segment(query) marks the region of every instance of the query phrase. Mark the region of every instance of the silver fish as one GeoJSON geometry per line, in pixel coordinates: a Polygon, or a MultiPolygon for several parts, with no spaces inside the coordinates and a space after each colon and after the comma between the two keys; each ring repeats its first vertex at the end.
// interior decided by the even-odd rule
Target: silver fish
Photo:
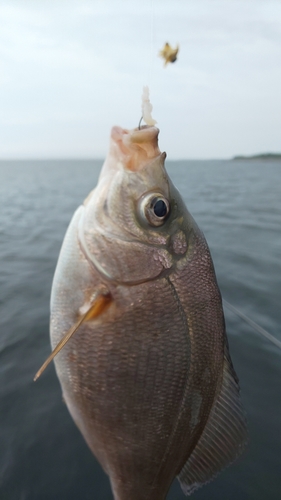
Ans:
{"type": "Polygon", "coordinates": [[[51,299],[51,340],[54,351],[43,367],[61,350],[54,363],[68,409],[90,448],[109,476],[115,500],[164,500],[174,477],[178,477],[184,493],[188,495],[215,476],[241,454],[247,437],[244,411],[240,400],[238,380],[229,355],[221,297],[207,243],[166,172],[164,164],[166,155],[158,149],[158,128],[145,126],[131,131],[116,127],[112,128],[110,148],[96,187],[74,214],[63,243],[54,278],[51,299]]]}

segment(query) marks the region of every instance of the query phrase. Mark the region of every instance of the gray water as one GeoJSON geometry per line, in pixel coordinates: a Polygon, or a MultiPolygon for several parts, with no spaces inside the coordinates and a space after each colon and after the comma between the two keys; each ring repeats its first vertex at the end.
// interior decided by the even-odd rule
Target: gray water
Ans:
{"type": "MultiPolygon", "coordinates": [[[[112,498],[108,479],[87,447],[71,419],[61,397],[61,390],[52,364],[37,382],[32,377],[50,352],[48,332],[49,300],[52,279],[60,246],[67,226],[75,209],[95,185],[102,161],[1,161],[0,166],[0,263],[1,267],[0,310],[0,500],[82,500],[86,499],[107,500],[112,498]]],[[[281,235],[281,161],[183,161],[168,163],[168,171],[182,194],[190,211],[205,234],[212,252],[219,284],[224,298],[280,340],[281,308],[281,235]]],[[[226,321],[232,359],[240,380],[243,401],[248,415],[250,442],[248,449],[236,463],[220,474],[217,479],[194,494],[194,500],[281,500],[281,351],[257,333],[238,317],[226,309],[226,321]]],[[[168,500],[179,500],[185,498],[176,482],[172,485],[168,500]]]]}

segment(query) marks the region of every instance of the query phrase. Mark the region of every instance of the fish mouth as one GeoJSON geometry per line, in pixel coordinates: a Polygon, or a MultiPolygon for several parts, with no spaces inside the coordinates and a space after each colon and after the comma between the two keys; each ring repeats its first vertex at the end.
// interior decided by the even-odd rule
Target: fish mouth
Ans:
{"type": "Polygon", "coordinates": [[[158,146],[158,142],[159,128],[152,126],[144,126],[130,130],[124,129],[118,126],[114,126],[111,131],[111,145],[115,155],[121,161],[125,168],[131,171],[139,171],[146,165],[156,158],[160,156],[161,152],[158,146]]]}

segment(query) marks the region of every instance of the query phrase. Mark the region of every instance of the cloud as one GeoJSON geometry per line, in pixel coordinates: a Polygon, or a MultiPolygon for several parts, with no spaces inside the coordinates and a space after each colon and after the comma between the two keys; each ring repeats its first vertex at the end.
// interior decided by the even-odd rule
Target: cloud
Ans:
{"type": "Polygon", "coordinates": [[[150,84],[154,114],[161,130],[160,139],[171,157],[225,157],[237,153],[248,153],[270,149],[281,150],[280,137],[275,130],[280,129],[281,41],[281,2],[272,0],[192,0],[188,2],[159,0],[113,0],[75,0],[21,1],[9,0],[0,4],[0,127],[4,131],[5,145],[0,146],[0,156],[12,157],[45,155],[50,156],[104,156],[107,149],[109,130],[115,124],[133,128],[139,122],[141,93],[144,84],[150,84]],[[164,69],[157,52],[167,39],[172,44],[180,43],[179,62],[164,69]]]}

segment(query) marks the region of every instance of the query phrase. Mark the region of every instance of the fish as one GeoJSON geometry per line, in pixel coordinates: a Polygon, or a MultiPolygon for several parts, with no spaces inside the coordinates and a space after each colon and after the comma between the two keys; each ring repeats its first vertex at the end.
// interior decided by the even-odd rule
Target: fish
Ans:
{"type": "Polygon", "coordinates": [[[213,478],[241,454],[247,441],[247,426],[245,412],[241,401],[239,383],[230,357],[221,297],[209,248],[204,236],[186,207],[181,195],[170,179],[165,166],[166,153],[161,153],[158,144],[159,129],[154,126],[145,125],[132,130],[114,126],[111,131],[109,150],[96,186],[74,213],[63,242],[54,276],[51,295],[50,335],[53,352],[36,376],[37,378],[53,357],[64,400],[73,419],[91,450],[109,477],[115,500],[164,500],[175,477],[179,479],[184,494],[189,495],[213,478]]]}
{"type": "Polygon", "coordinates": [[[178,54],[179,50],[179,45],[178,45],[173,49],[168,42],[166,43],[165,43],[163,48],[160,52],[159,50],[159,56],[163,58],[165,62],[164,61],[164,66],[166,66],[170,61],[170,63],[174,63],[177,59],[178,54]]]}

